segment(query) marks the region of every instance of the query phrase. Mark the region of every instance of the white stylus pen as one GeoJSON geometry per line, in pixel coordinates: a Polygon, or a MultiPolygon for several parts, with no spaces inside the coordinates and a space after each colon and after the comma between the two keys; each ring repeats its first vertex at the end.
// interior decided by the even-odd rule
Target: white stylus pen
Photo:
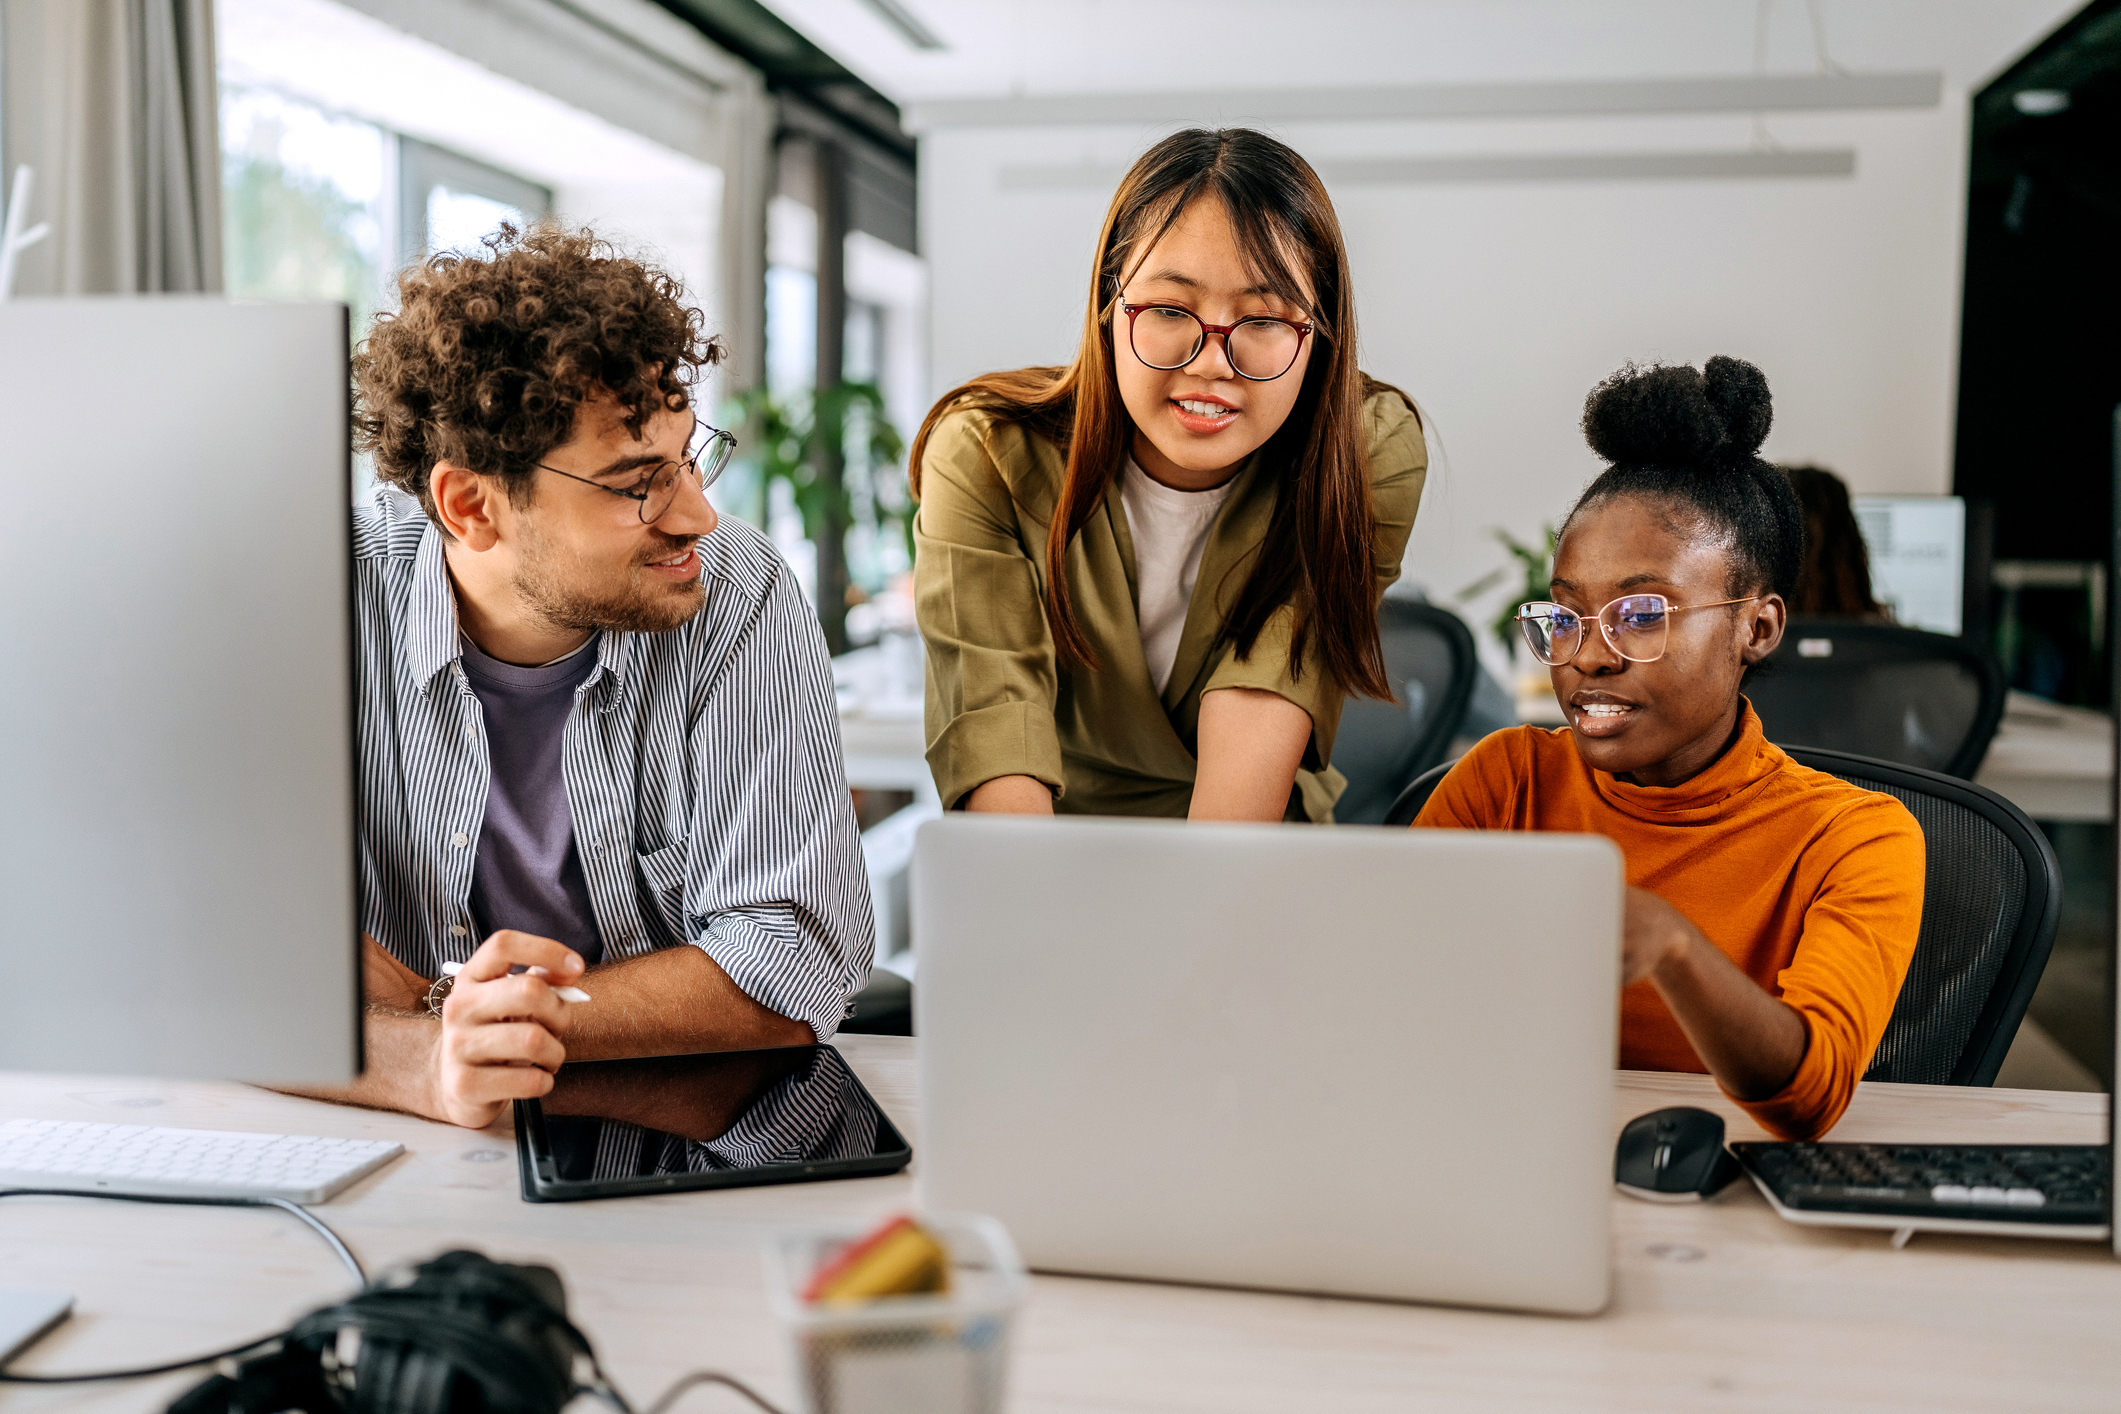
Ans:
{"type": "MultiPolygon", "coordinates": [[[[574,1003],[585,1003],[591,1001],[590,995],[581,989],[570,986],[553,987],[554,992],[561,1000],[574,1003]]],[[[446,961],[441,964],[441,970],[444,975],[453,977],[461,973],[465,964],[454,961],[446,961]]],[[[533,967],[527,970],[532,974],[543,977],[549,975],[543,968],[533,967]]]]}

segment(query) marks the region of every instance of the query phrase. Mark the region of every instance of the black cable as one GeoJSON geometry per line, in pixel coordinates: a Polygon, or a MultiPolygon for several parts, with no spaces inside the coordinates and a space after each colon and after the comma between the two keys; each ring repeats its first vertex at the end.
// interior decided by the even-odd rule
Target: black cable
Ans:
{"type": "Polygon", "coordinates": [[[156,1366],[104,1372],[79,1373],[49,1376],[15,1374],[0,1368],[0,1382],[21,1384],[50,1385],[108,1381],[141,1378],[183,1370],[234,1358],[269,1347],[281,1338],[277,1333],[246,1344],[188,1359],[156,1366]]]}
{"type": "MultiPolygon", "coordinates": [[[[64,1189],[0,1188],[0,1198],[19,1196],[81,1197],[176,1205],[280,1208],[318,1232],[365,1289],[369,1284],[356,1257],[327,1225],[299,1205],[276,1198],[158,1196],[64,1189]]],[[[124,1370],[56,1375],[19,1375],[0,1369],[0,1382],[27,1384],[70,1384],[148,1377],[225,1361],[271,1349],[292,1338],[300,1344],[306,1327],[345,1308],[326,1308],[292,1328],[219,1351],[159,1365],[124,1370]]],[[[648,1409],[647,1414],[666,1414],[686,1392],[706,1384],[729,1388],[765,1414],[784,1414],[781,1410],[743,1382],[719,1371],[696,1371],[683,1376],[663,1392],[648,1409]]],[[[584,1390],[623,1414],[633,1414],[632,1407],[610,1381],[585,1340],[565,1319],[556,1317],[587,1357],[595,1381],[584,1390]]],[[[431,1334],[439,1317],[431,1310],[418,1318],[431,1334]]],[[[377,1313],[371,1312],[363,1324],[366,1329],[378,1327],[377,1313]]]]}
{"type": "MultiPolygon", "coordinates": [[[[202,1197],[128,1194],[85,1190],[30,1188],[0,1188],[0,1198],[19,1196],[62,1196],[174,1205],[278,1208],[292,1215],[318,1233],[363,1287],[368,1283],[365,1271],[347,1246],[326,1224],[302,1207],[284,1199],[257,1197],[202,1197]]],[[[234,1347],[162,1365],[115,1371],[56,1375],[22,1375],[0,1368],[0,1382],[28,1384],[66,1384],[147,1377],[212,1363],[268,1347],[282,1338],[278,1332],[234,1347]]]]}
{"type": "Polygon", "coordinates": [[[669,1388],[649,1407],[647,1414],[665,1414],[682,1394],[697,1386],[708,1384],[720,1384],[735,1391],[767,1414],[783,1414],[780,1410],[746,1385],[732,1377],[715,1371],[697,1371],[684,1376],[669,1388]]]}

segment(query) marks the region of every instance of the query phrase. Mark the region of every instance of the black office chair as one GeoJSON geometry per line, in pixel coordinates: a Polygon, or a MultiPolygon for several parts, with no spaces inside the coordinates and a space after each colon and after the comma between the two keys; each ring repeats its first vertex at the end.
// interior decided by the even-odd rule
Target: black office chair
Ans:
{"type": "Polygon", "coordinates": [[[868,983],[851,1000],[850,1014],[837,1029],[842,1033],[912,1036],[913,984],[898,974],[883,968],[874,968],[868,983]]]}
{"type": "Polygon", "coordinates": [[[1441,760],[1462,726],[1479,669],[1475,642],[1465,622],[1450,611],[1418,600],[1387,598],[1379,606],[1379,622],[1387,675],[1401,701],[1350,700],[1343,709],[1331,762],[1349,781],[1335,808],[1335,820],[1344,823],[1379,823],[1408,782],[1441,760]]]}
{"type": "Polygon", "coordinates": [[[1992,791],[1945,773],[1829,750],[1786,746],[1787,753],[1801,764],[1900,799],[1922,826],[1927,852],[1924,910],[1915,952],[1894,1011],[1864,1079],[1930,1084],[1991,1085],[2015,1036],[2051,951],[2060,913],[2062,884],[2057,861],[2045,836],[2019,808],[1992,791]]]}
{"type": "Polygon", "coordinates": [[[1971,780],[1990,744],[2005,708],[2006,680],[1994,657],[1968,640],[1892,625],[1845,620],[1792,618],[1777,650],[1745,688],[1770,740],[1786,748],[1796,745],[1853,753],[1971,780]]]}
{"type": "MultiPolygon", "coordinates": [[[[1991,1085],[2015,1037],[2051,950],[2059,918],[2062,883],[2056,858],[2045,836],[2015,805],[1990,790],[1943,773],[1835,751],[1793,746],[1784,750],[1798,763],[1902,800],[1923,830],[1926,848],[1924,911],[1917,943],[1898,1001],[1864,1079],[1928,1084],[1991,1085]]],[[[1385,823],[1409,825],[1453,763],[1445,763],[1413,781],[1394,804],[1385,823]]]]}
{"type": "Polygon", "coordinates": [[[1382,823],[1392,826],[1410,826],[1438,785],[1456,762],[1455,760],[1441,763],[1424,772],[1405,787],[1390,807],[1382,823]]]}

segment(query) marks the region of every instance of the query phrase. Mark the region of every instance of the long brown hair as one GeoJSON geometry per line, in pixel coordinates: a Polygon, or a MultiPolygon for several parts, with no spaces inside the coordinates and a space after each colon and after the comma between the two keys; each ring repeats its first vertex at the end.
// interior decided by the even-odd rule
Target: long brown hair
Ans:
{"type": "Polygon", "coordinates": [[[1787,466],[1780,468],[1796,492],[1803,511],[1804,546],[1802,567],[1795,588],[1786,595],[1790,612],[1797,615],[1868,618],[1883,617],[1883,610],[1872,595],[1868,554],[1846,485],[1835,473],[1813,466],[1787,466]]]}
{"type": "Polygon", "coordinates": [[[916,498],[925,445],[940,419],[960,403],[989,410],[1067,449],[1066,469],[1046,545],[1046,614],[1062,661],[1097,667],[1073,608],[1065,565],[1065,552],[1104,498],[1131,449],[1135,429],[1119,395],[1110,334],[1119,292],[1148,253],[1193,201],[1204,194],[1220,201],[1234,227],[1245,264],[1276,295],[1306,309],[1324,357],[1314,352],[1292,412],[1261,450],[1281,488],[1270,523],[1227,624],[1239,656],[1247,658],[1273,612],[1292,602],[1300,615],[1290,650],[1290,670],[1297,674],[1313,641],[1343,691],[1390,699],[1378,632],[1371,500],[1361,406],[1372,385],[1357,369],[1353,297],[1346,253],[1336,214],[1320,179],[1300,154],[1274,138],[1246,129],[1187,130],[1163,139],[1137,160],[1116,191],[1101,233],[1081,343],[1072,365],[989,373],[950,391],[932,408],[914,441],[908,468],[916,498]]]}

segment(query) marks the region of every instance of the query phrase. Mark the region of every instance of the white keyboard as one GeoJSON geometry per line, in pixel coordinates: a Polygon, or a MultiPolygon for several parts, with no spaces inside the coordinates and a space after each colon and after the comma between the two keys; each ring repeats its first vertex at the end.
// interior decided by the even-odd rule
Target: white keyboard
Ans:
{"type": "Polygon", "coordinates": [[[83,1189],[116,1194],[188,1197],[271,1197],[304,1204],[322,1202],[402,1151],[395,1142],[79,1122],[15,1119],[0,1121],[0,1187],[83,1189]]]}

